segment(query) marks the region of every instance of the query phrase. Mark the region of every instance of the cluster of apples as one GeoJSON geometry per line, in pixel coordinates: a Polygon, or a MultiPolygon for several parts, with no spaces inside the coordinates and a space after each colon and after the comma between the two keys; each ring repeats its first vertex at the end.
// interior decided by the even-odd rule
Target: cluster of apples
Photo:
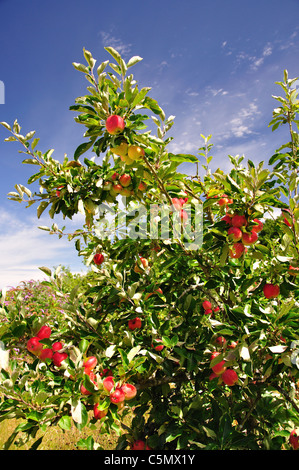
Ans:
{"type": "MultiPolygon", "coordinates": [[[[223,359],[215,364],[215,360],[211,368],[212,372],[209,378],[211,380],[215,378],[221,379],[219,382],[229,386],[234,386],[238,381],[238,376],[235,370],[226,366],[226,361],[227,360],[223,359]]],[[[235,349],[238,343],[234,341],[228,343],[224,336],[219,336],[215,339],[216,347],[220,347],[226,349],[235,349]]],[[[217,350],[211,354],[210,359],[211,364],[213,360],[221,354],[221,352],[217,350]]]]}
{"type": "MultiPolygon", "coordinates": [[[[104,184],[104,189],[108,191],[112,197],[116,197],[119,194],[128,197],[134,195],[135,191],[143,193],[147,186],[144,182],[140,181],[135,189],[133,186],[132,178],[130,174],[126,173],[120,175],[117,172],[112,175],[111,180],[106,181],[104,184]]],[[[111,152],[119,157],[126,165],[130,165],[135,161],[142,158],[145,154],[144,149],[138,145],[130,144],[123,138],[119,144],[110,148],[111,152]]],[[[123,132],[125,128],[125,121],[122,116],[114,114],[106,118],[105,126],[108,133],[113,136],[117,136],[123,132]]]]}
{"type": "Polygon", "coordinates": [[[187,212],[183,208],[184,204],[186,204],[188,200],[188,197],[184,198],[172,198],[172,204],[175,210],[179,212],[180,219],[182,223],[186,222],[188,220],[188,216],[187,212]]]}
{"type": "MultiPolygon", "coordinates": [[[[235,370],[231,368],[227,368],[225,359],[222,360],[211,367],[212,371],[212,373],[210,376],[210,381],[214,378],[220,378],[223,383],[229,386],[234,386],[238,381],[238,376],[235,370]]],[[[221,354],[219,351],[214,351],[211,355],[210,359],[211,361],[221,354]]]]}
{"type": "Polygon", "coordinates": [[[218,312],[220,310],[219,306],[213,307],[211,302],[207,300],[205,300],[202,302],[202,306],[204,310],[204,314],[207,315],[212,315],[214,313],[218,312]]]}
{"type": "Polygon", "coordinates": [[[263,223],[256,218],[251,221],[246,219],[245,215],[233,214],[227,213],[222,219],[230,226],[227,232],[228,240],[233,243],[229,250],[230,257],[235,258],[240,258],[246,250],[246,246],[252,245],[256,243],[258,239],[258,234],[263,228],[263,223]]]}
{"type": "MultiPolygon", "coordinates": [[[[102,380],[103,389],[109,393],[110,402],[118,405],[122,405],[125,400],[130,400],[136,396],[137,392],[136,387],[129,383],[115,384],[115,380],[112,371],[109,369],[104,369],[100,376],[105,376],[102,380]]],[[[95,391],[99,390],[98,384],[97,375],[93,372],[97,365],[97,358],[94,356],[89,356],[83,361],[84,373],[88,375],[90,380],[95,386],[95,391]]],[[[93,411],[95,419],[100,419],[107,415],[108,411],[108,407],[107,406],[103,408],[99,402],[96,402],[93,407],[93,411]]],[[[82,382],[80,389],[81,393],[86,396],[92,395],[92,392],[86,389],[82,382]]]]}
{"type": "Polygon", "coordinates": [[[52,332],[50,327],[46,325],[43,325],[35,336],[30,338],[27,343],[27,350],[37,357],[42,361],[48,359],[52,360],[55,366],[60,367],[63,361],[67,359],[68,355],[63,349],[63,344],[59,341],[54,342],[51,347],[51,348],[46,346],[39,341],[50,338],[52,332]]]}

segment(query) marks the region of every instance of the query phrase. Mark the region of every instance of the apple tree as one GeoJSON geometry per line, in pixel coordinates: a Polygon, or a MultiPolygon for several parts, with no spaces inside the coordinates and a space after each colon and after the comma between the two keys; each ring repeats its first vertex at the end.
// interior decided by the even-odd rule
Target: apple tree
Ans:
{"type": "MultiPolygon", "coordinates": [[[[272,130],[288,125],[290,141],[281,146],[266,165],[230,155],[230,171],[210,170],[212,138],[203,136],[197,155],[171,153],[169,149],[174,116],[167,117],[157,101],[150,96],[151,88],[138,86],[131,69],[143,59],[135,55],[127,63],[115,49],[106,46],[109,59],[98,65],[90,52],[83,49],[85,64],[74,63],[74,68],[88,80],[87,94],[77,98],[70,109],[76,113],[75,121],[83,127],[85,140],[76,148],[72,159],[55,160],[52,148],[44,153],[38,150],[39,141],[34,131],[22,134],[20,123],[0,123],[11,133],[5,140],[18,142],[25,157],[23,162],[37,169],[27,181],[35,190],[18,183],[8,198],[31,206],[37,203],[37,218],[47,210],[52,220],[59,214],[68,220],[79,214],[83,225],[69,234],[54,221],[51,227],[39,226],[43,231],[74,242],[79,255],[91,271],[83,292],[76,286],[65,296],[59,271],[41,267],[62,299],[62,310],[45,318],[37,313],[28,317],[22,308],[22,297],[13,306],[7,305],[2,291],[0,339],[1,343],[0,419],[22,418],[5,447],[9,446],[22,431],[29,439],[57,424],[64,430],[88,427],[94,430],[93,437],[78,441],[80,448],[99,449],[97,434],[118,434],[118,449],[286,449],[298,447],[299,413],[298,387],[299,371],[299,304],[298,299],[299,247],[298,164],[299,139],[297,114],[299,107],[294,79],[289,79],[286,71],[280,85],[284,95],[275,97],[279,105],[273,112],[272,130]],[[264,231],[265,219],[275,220],[276,231],[264,231]]],[[[41,441],[40,437],[32,446],[37,447],[41,441]]]]}

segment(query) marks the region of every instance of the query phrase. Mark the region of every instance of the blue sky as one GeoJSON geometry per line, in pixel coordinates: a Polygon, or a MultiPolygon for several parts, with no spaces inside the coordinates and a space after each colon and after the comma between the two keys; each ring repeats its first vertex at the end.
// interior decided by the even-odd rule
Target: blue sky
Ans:
{"type": "MultiPolygon", "coordinates": [[[[38,0],[20,1],[0,0],[0,58],[0,79],[5,85],[5,103],[0,105],[0,120],[12,123],[17,117],[24,133],[34,129],[40,140],[40,150],[55,149],[54,157],[60,160],[66,152],[70,159],[82,139],[83,130],[74,120],[74,113],[69,110],[76,97],[85,94],[87,82],[82,74],[73,68],[72,62],[84,62],[82,51],[84,47],[91,51],[98,63],[111,58],[103,47],[111,46],[118,50],[126,60],[136,54],[144,58],[132,71],[141,86],[152,86],[151,96],[157,99],[167,115],[176,115],[171,134],[174,138],[168,150],[196,154],[202,143],[200,134],[212,135],[214,167],[228,168],[228,154],[244,156],[256,162],[268,159],[286,138],[286,131],[280,129],[273,134],[268,127],[275,102],[271,96],[281,92],[275,81],[282,80],[283,70],[287,69],[291,78],[299,76],[299,28],[298,24],[299,0],[250,0],[209,0],[155,0],[144,2],[137,1],[65,0],[46,2],[38,0]]],[[[59,240],[38,229],[38,225],[51,224],[47,213],[37,222],[35,205],[25,211],[25,206],[7,200],[7,193],[13,190],[16,183],[26,184],[32,168],[22,165],[18,144],[2,142],[8,135],[1,126],[0,133],[1,182],[0,187],[0,288],[6,285],[16,285],[22,280],[43,277],[37,266],[56,266],[62,263],[77,272],[83,269],[82,262],[72,244],[63,239],[59,240]]],[[[76,229],[82,222],[79,217],[68,224],[76,229]]]]}

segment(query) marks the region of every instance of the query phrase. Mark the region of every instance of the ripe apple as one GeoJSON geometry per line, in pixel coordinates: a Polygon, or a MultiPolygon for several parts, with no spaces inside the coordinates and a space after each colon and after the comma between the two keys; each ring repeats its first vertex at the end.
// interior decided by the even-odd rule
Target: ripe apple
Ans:
{"type": "Polygon", "coordinates": [[[35,356],[39,356],[43,348],[43,344],[39,342],[40,338],[36,337],[33,337],[29,339],[27,343],[27,347],[28,351],[35,355],[35,356]]]}
{"type": "Polygon", "coordinates": [[[138,317],[135,318],[130,320],[129,319],[128,326],[130,330],[134,330],[140,328],[141,328],[142,324],[142,322],[140,318],[138,317]]]}
{"type": "Polygon", "coordinates": [[[131,449],[132,450],[151,450],[151,448],[142,440],[137,440],[132,444],[131,449]]]}
{"type": "Polygon", "coordinates": [[[223,194],[219,200],[218,202],[219,206],[223,206],[225,205],[232,204],[233,202],[233,200],[229,198],[226,194],[223,194]]]}
{"type": "Polygon", "coordinates": [[[181,199],[179,198],[172,198],[172,204],[174,208],[174,209],[178,211],[182,209],[182,204],[183,206],[181,199]]]}
{"type": "Polygon", "coordinates": [[[226,214],[221,220],[225,222],[229,225],[233,224],[232,223],[232,217],[230,215],[226,214]]]}
{"type": "Polygon", "coordinates": [[[119,181],[122,187],[126,187],[130,185],[131,183],[131,176],[128,174],[122,174],[119,179],[119,181]]]}
{"type": "Polygon", "coordinates": [[[125,127],[125,123],[124,119],[120,116],[116,115],[112,115],[108,117],[106,121],[105,126],[109,134],[114,135],[115,135],[123,131],[125,127]]]}
{"type": "Polygon", "coordinates": [[[263,290],[264,296],[268,299],[277,298],[280,292],[280,289],[278,285],[274,285],[270,283],[268,283],[264,285],[263,290]]]}
{"type": "Polygon", "coordinates": [[[217,345],[223,345],[228,341],[224,338],[226,337],[220,336],[218,337],[217,337],[215,341],[217,345]]]}
{"type": "Polygon", "coordinates": [[[104,258],[103,254],[99,253],[96,253],[93,258],[93,260],[96,265],[100,265],[104,262],[104,258]]]}
{"type": "Polygon", "coordinates": [[[95,419],[101,419],[106,416],[108,412],[108,408],[104,409],[103,410],[99,409],[99,403],[95,403],[94,408],[93,406],[93,411],[95,419]]]}
{"type": "Polygon", "coordinates": [[[245,245],[251,245],[255,243],[258,239],[258,237],[257,232],[253,231],[250,233],[248,233],[244,232],[242,236],[242,243],[245,245]]]}
{"type": "Polygon", "coordinates": [[[292,446],[294,450],[297,450],[299,447],[299,436],[297,435],[296,430],[292,430],[290,434],[289,441],[290,445],[292,446]]]}
{"type": "Polygon", "coordinates": [[[232,247],[229,250],[229,254],[231,258],[235,258],[237,259],[241,257],[245,249],[245,246],[240,242],[236,242],[238,243],[234,243],[232,247]]]}
{"type": "Polygon", "coordinates": [[[188,216],[187,212],[183,209],[181,209],[180,214],[180,218],[182,222],[186,222],[188,220],[188,216]]]}
{"type": "Polygon", "coordinates": [[[39,357],[41,361],[42,359],[42,361],[46,359],[52,359],[53,355],[53,350],[50,348],[45,348],[40,352],[40,356],[39,357]]]}
{"type": "Polygon", "coordinates": [[[85,388],[83,384],[81,384],[80,389],[81,394],[86,395],[84,396],[88,396],[92,395],[92,392],[91,392],[85,388]]]}
{"type": "Polygon", "coordinates": [[[221,361],[212,367],[213,372],[217,375],[221,375],[226,370],[225,361],[226,360],[223,360],[221,361]]]}
{"type": "Polygon", "coordinates": [[[103,387],[109,392],[113,389],[114,385],[114,380],[112,376],[108,376],[103,379],[103,387]]]}
{"type": "Polygon", "coordinates": [[[52,348],[53,352],[61,350],[63,348],[63,344],[59,341],[58,341],[56,343],[55,341],[52,345],[52,348]]]}
{"type": "Polygon", "coordinates": [[[136,395],[137,394],[137,390],[135,386],[131,384],[127,383],[125,383],[120,387],[122,391],[123,391],[125,396],[125,400],[129,400],[133,399],[136,395]]]}
{"type": "Polygon", "coordinates": [[[145,150],[137,145],[130,145],[128,149],[128,155],[131,160],[135,160],[145,155],[145,150]]]}
{"type": "Polygon", "coordinates": [[[145,191],[147,186],[144,182],[140,182],[138,186],[138,190],[142,192],[143,192],[145,191]]]}
{"type": "Polygon", "coordinates": [[[205,315],[212,315],[213,311],[212,309],[205,309],[204,312],[205,315]]]}
{"type": "Polygon", "coordinates": [[[123,187],[121,184],[117,183],[116,183],[112,186],[112,190],[115,194],[119,194],[122,191],[123,187]]]}
{"type": "Polygon", "coordinates": [[[152,347],[157,351],[160,351],[164,349],[164,345],[162,344],[158,344],[163,342],[162,341],[161,339],[155,339],[153,345],[152,343],[152,347]]]}
{"type": "Polygon", "coordinates": [[[202,302],[202,307],[205,309],[203,310],[208,310],[212,308],[212,305],[210,301],[206,300],[202,302]]]}
{"type": "Polygon", "coordinates": [[[61,353],[57,351],[55,352],[54,353],[52,358],[55,366],[60,367],[63,361],[67,359],[68,356],[67,353],[63,352],[61,353]]]}
{"type": "Polygon", "coordinates": [[[96,367],[97,363],[97,358],[94,356],[88,356],[83,362],[84,369],[85,368],[91,370],[92,370],[96,367]]]}
{"type": "Polygon", "coordinates": [[[237,226],[233,226],[228,229],[228,233],[227,231],[229,237],[232,241],[237,242],[240,240],[241,240],[243,234],[240,228],[236,227],[237,226]]]}
{"type": "Polygon", "coordinates": [[[232,369],[226,369],[223,373],[221,377],[224,383],[229,386],[233,386],[238,380],[238,376],[236,372],[232,369]]]}
{"type": "Polygon", "coordinates": [[[48,326],[47,325],[43,325],[38,332],[36,336],[40,339],[42,339],[49,338],[51,334],[51,328],[48,326]]]}
{"type": "Polygon", "coordinates": [[[261,231],[262,231],[263,227],[263,223],[259,220],[255,218],[254,220],[253,218],[253,222],[255,222],[256,226],[255,224],[252,228],[252,231],[257,232],[257,233],[261,231]]]}
{"type": "Polygon", "coordinates": [[[232,218],[232,224],[235,228],[236,227],[240,228],[247,225],[247,221],[245,216],[243,215],[234,215],[232,218]]]}
{"type": "Polygon", "coordinates": [[[119,387],[115,389],[114,392],[110,393],[110,401],[115,404],[117,404],[124,401],[125,399],[125,394],[123,390],[119,387]]]}

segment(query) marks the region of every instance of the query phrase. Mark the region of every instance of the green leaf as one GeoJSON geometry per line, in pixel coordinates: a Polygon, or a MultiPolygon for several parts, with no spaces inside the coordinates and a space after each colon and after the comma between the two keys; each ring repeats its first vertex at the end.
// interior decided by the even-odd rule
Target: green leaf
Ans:
{"type": "Polygon", "coordinates": [[[39,267],[39,269],[47,275],[50,276],[52,275],[52,272],[50,268],[46,267],[42,266],[44,267],[39,267]]]}
{"type": "Polygon", "coordinates": [[[140,56],[134,56],[128,61],[127,65],[127,69],[128,68],[143,60],[140,56]]]}
{"type": "Polygon", "coordinates": [[[64,430],[68,431],[71,430],[72,424],[72,422],[70,416],[64,415],[66,416],[62,416],[60,420],[58,422],[59,427],[64,430]]]}

